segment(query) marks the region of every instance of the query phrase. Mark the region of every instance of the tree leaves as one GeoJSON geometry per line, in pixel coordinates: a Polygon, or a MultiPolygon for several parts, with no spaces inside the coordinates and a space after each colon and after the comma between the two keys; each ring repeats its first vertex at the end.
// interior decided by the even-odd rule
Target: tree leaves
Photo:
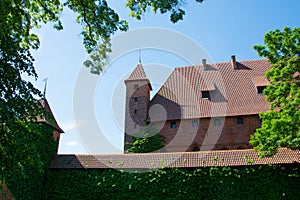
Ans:
{"type": "Polygon", "coordinates": [[[91,73],[99,75],[103,70],[103,69],[107,64],[109,62],[109,58],[107,54],[109,52],[111,52],[111,45],[110,40],[106,40],[98,45],[98,48],[92,51],[90,55],[90,58],[84,61],[83,64],[85,67],[90,68],[90,71],[91,73]]]}
{"type": "Polygon", "coordinates": [[[81,34],[83,37],[83,43],[88,53],[91,53],[97,46],[97,44],[103,41],[109,40],[113,33],[115,33],[117,30],[124,31],[128,30],[128,25],[126,21],[120,20],[118,14],[111,8],[110,8],[105,0],[68,0],[64,5],[69,7],[73,12],[78,13],[76,21],[83,26],[81,34]]]}
{"type": "MultiPolygon", "coordinates": [[[[30,49],[38,49],[40,44],[39,38],[33,31],[34,28],[39,28],[42,23],[53,23],[53,27],[58,30],[62,30],[63,26],[60,18],[64,5],[77,14],[77,22],[82,25],[83,44],[90,55],[90,59],[83,64],[90,68],[92,73],[100,74],[109,59],[107,53],[111,52],[110,38],[115,32],[128,30],[128,23],[120,19],[118,14],[111,8],[105,0],[68,0],[62,4],[60,0],[49,0],[45,1],[41,0],[1,0],[0,5],[0,106],[0,139],[1,159],[0,168],[2,173],[0,175],[0,182],[5,174],[4,171],[10,168],[4,164],[9,163],[12,168],[20,169],[19,166],[30,164],[32,159],[38,158],[41,155],[35,147],[27,157],[28,151],[23,152],[21,147],[28,146],[34,146],[36,141],[32,140],[27,140],[28,134],[36,134],[34,123],[28,123],[34,121],[34,117],[42,114],[36,99],[42,97],[41,92],[37,89],[29,82],[23,79],[22,76],[29,76],[37,79],[38,77],[33,64],[34,59],[31,54],[30,49]],[[14,160],[12,155],[20,155],[24,152],[24,157],[16,157],[20,160],[14,160]]],[[[142,12],[135,12],[141,8],[144,13],[147,6],[152,6],[155,11],[158,10],[162,13],[170,12],[174,13],[172,17],[173,22],[180,20],[185,12],[179,8],[184,1],[171,0],[165,1],[152,0],[150,1],[140,0],[138,1],[128,1],[132,12],[137,18],[142,12]]],[[[36,162],[37,166],[43,163],[36,162]]]]}
{"type": "Polygon", "coordinates": [[[39,46],[39,40],[37,36],[31,32],[34,27],[38,27],[40,22],[58,21],[59,16],[58,14],[61,9],[59,0],[46,1],[32,0],[17,1],[3,0],[0,3],[0,25],[1,29],[0,34],[0,146],[1,152],[0,173],[0,180],[3,180],[12,173],[22,173],[24,166],[34,165],[38,168],[44,167],[44,163],[40,159],[41,154],[36,146],[37,140],[41,132],[36,123],[32,123],[36,115],[43,115],[35,97],[41,97],[41,93],[29,82],[21,77],[25,75],[37,78],[33,63],[34,60],[30,52],[30,48],[37,49],[39,46]]]}
{"type": "MultiPolygon", "coordinates": [[[[170,17],[170,21],[174,23],[176,23],[180,20],[182,20],[184,15],[185,15],[185,11],[182,8],[186,3],[188,1],[182,0],[134,0],[128,0],[125,4],[125,6],[129,8],[130,10],[129,16],[133,17],[139,20],[140,20],[143,13],[147,12],[147,8],[150,7],[152,11],[155,15],[158,11],[162,14],[169,12],[171,13],[170,17]]],[[[196,0],[197,3],[201,3],[204,1],[202,0],[196,0]]]]}
{"type": "Polygon", "coordinates": [[[141,128],[139,133],[134,134],[134,136],[132,138],[132,142],[125,143],[128,154],[129,153],[148,153],[156,151],[163,147],[164,137],[158,134],[158,132],[155,127],[150,126],[146,126],[143,128],[141,128]]]}
{"type": "Polygon", "coordinates": [[[299,76],[300,68],[300,28],[290,29],[292,28],[284,28],[283,31],[276,30],[266,33],[264,41],[265,42],[265,46],[258,45],[253,48],[259,53],[257,54],[267,58],[271,65],[271,69],[267,71],[266,76],[270,81],[270,83],[264,92],[267,100],[271,106],[271,110],[265,113],[260,114],[262,121],[262,127],[256,130],[255,134],[251,138],[250,142],[256,150],[260,151],[260,155],[265,156],[273,155],[278,147],[299,148],[300,146],[300,80],[299,76]]]}

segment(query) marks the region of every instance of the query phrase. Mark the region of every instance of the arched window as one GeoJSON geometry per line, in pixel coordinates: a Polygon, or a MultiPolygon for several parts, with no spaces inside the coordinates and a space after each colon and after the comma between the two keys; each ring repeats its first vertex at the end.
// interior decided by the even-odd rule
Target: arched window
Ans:
{"type": "Polygon", "coordinates": [[[198,146],[194,146],[196,147],[193,147],[192,151],[200,151],[200,148],[198,146]]]}

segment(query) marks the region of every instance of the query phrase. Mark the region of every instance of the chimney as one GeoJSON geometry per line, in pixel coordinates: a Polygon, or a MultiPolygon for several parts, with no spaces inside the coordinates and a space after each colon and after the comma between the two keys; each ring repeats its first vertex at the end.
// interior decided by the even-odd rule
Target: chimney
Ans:
{"type": "Polygon", "coordinates": [[[232,55],[231,57],[231,61],[230,59],[231,63],[232,67],[233,65],[233,69],[237,69],[236,58],[235,60],[235,55],[232,55]]]}
{"type": "Polygon", "coordinates": [[[235,55],[232,55],[231,58],[231,63],[234,69],[238,69],[237,68],[236,58],[235,55]]]}
{"type": "Polygon", "coordinates": [[[204,59],[206,58],[202,59],[202,63],[204,70],[208,70],[207,69],[206,59],[204,59]]]}

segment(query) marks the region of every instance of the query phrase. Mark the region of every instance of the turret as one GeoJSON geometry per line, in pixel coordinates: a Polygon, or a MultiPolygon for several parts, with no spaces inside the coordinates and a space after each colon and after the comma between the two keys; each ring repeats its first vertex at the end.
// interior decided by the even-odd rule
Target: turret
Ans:
{"type": "Polygon", "coordinates": [[[140,128],[145,125],[148,117],[148,112],[150,97],[150,92],[152,88],[148,78],[147,78],[142,64],[138,64],[127,79],[125,80],[126,90],[125,118],[125,136],[124,138],[125,142],[130,142],[132,139],[132,135],[139,132],[140,128]]]}
{"type": "Polygon", "coordinates": [[[57,122],[53,114],[48,102],[45,98],[43,98],[39,100],[39,102],[43,108],[44,108],[46,112],[45,111],[45,116],[41,117],[42,116],[38,116],[36,117],[38,122],[41,122],[46,124],[52,128],[53,129],[52,134],[54,140],[57,141],[56,154],[57,152],[60,138],[60,134],[65,132],[60,128],[60,127],[57,122]]]}

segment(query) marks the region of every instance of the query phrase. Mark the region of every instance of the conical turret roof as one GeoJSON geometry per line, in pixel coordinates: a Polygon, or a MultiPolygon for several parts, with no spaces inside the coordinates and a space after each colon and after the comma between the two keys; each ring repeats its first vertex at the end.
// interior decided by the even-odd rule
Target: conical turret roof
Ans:
{"type": "Polygon", "coordinates": [[[135,80],[148,80],[146,76],[146,74],[142,65],[143,64],[138,64],[132,72],[126,81],[135,80]]]}

